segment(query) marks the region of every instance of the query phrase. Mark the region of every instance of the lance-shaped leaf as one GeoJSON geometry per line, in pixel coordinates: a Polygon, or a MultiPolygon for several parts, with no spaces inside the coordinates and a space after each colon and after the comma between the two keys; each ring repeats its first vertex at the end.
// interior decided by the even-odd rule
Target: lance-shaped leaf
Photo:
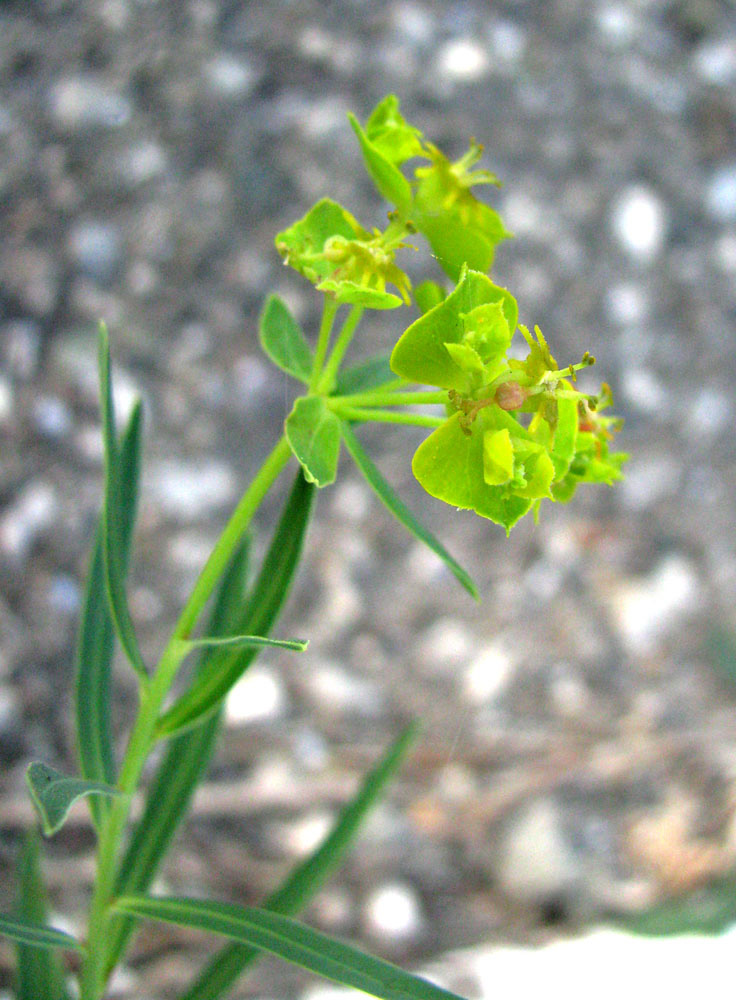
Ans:
{"type": "Polygon", "coordinates": [[[388,355],[380,355],[354,365],[339,372],[336,381],[335,395],[346,395],[368,391],[396,380],[390,367],[388,355]]]}
{"type": "Polygon", "coordinates": [[[335,481],[337,472],[340,444],[340,427],[338,419],[320,396],[298,397],[285,423],[285,434],[293,453],[301,465],[306,479],[321,488],[335,481]]]}
{"type": "MultiPolygon", "coordinates": [[[[220,713],[216,712],[202,724],[169,741],[163,758],[147,791],[145,809],[129,841],[116,882],[116,893],[145,891],[154,877],[159,863],[164,856],[183,817],[187,812],[194,791],[209,764],[219,729],[220,713]]],[[[248,571],[250,540],[247,534],[241,541],[219,584],[208,626],[211,635],[226,635],[238,629],[242,622],[247,602],[248,571]]],[[[136,923],[128,917],[114,921],[109,935],[108,971],[116,966],[136,923]]],[[[210,668],[217,669],[224,652],[216,647],[205,647],[201,652],[195,676],[200,676],[210,668]]],[[[258,649],[249,647],[244,655],[256,656],[258,649]]]]}
{"type": "MultiPolygon", "coordinates": [[[[105,589],[104,526],[101,520],[96,537],[86,583],[82,615],[77,643],[76,686],[75,691],[77,738],[81,777],[113,786],[116,782],[110,718],[110,695],[112,662],[114,650],[114,630],[105,589]]],[[[120,446],[120,491],[123,498],[120,511],[120,559],[123,576],[127,570],[136,509],[140,466],[141,408],[138,403],[134,408],[120,446]]],[[[98,827],[105,812],[106,797],[89,796],[91,813],[98,827]]]]}
{"type": "Polygon", "coordinates": [[[0,914],[0,934],[13,940],[38,948],[45,948],[78,951],[82,951],[82,944],[69,934],[55,928],[37,924],[14,917],[0,914]]]}
{"type": "MultiPolygon", "coordinates": [[[[354,839],[367,813],[376,802],[412,745],[417,733],[417,727],[413,725],[406,728],[367,777],[355,796],[342,810],[334,827],[322,844],[291,872],[281,887],[268,898],[264,908],[289,916],[299,911],[315,894],[333,871],[354,839]]],[[[259,951],[247,945],[232,943],[223,948],[210,961],[191,987],[179,1000],[211,1000],[222,995],[237,979],[244,969],[258,957],[259,951]]]]}
{"type": "Polygon", "coordinates": [[[248,635],[221,636],[214,636],[202,637],[191,640],[186,640],[185,644],[190,650],[219,648],[224,649],[242,649],[256,647],[271,647],[300,652],[305,651],[308,646],[308,640],[293,639],[285,640],[272,639],[267,637],[248,635]]]}
{"type": "MultiPolygon", "coordinates": [[[[37,1000],[41,997],[50,1000],[67,1000],[62,965],[53,947],[45,943],[42,947],[34,946],[26,938],[16,939],[17,970],[16,985],[16,1000],[37,1000]]],[[[27,933],[27,924],[44,932],[52,931],[52,936],[58,933],[47,927],[47,908],[46,893],[41,871],[39,839],[35,830],[26,836],[20,853],[18,867],[19,896],[17,917],[26,923],[21,928],[21,932],[27,933]]]]}
{"type": "Polygon", "coordinates": [[[264,910],[182,897],[124,897],[116,902],[117,909],[135,915],[219,934],[269,953],[331,980],[358,989],[385,1000],[461,1000],[457,995],[434,984],[287,917],[264,910]]]}
{"type": "Polygon", "coordinates": [[[430,548],[445,564],[461,584],[474,598],[479,599],[478,591],[471,577],[447,551],[435,537],[421,524],[387,483],[360,444],[350,426],[344,421],[341,425],[341,433],[347,449],[369,485],[384,505],[411,534],[430,548]]]}
{"type": "MultiPolygon", "coordinates": [[[[300,556],[311,512],[314,489],[299,472],[265,559],[245,613],[245,619],[239,625],[250,633],[264,635],[270,631],[285,600],[300,556]]],[[[221,651],[223,658],[196,681],[194,686],[163,714],[157,727],[157,736],[166,736],[193,725],[215,710],[252,661],[256,650],[221,651]]]]}
{"type": "Polygon", "coordinates": [[[313,364],[313,354],[303,335],[301,328],[282,299],[275,295],[270,295],[266,301],[259,320],[259,332],[261,345],[265,353],[277,366],[288,374],[306,383],[309,382],[313,364]]]}
{"type": "Polygon", "coordinates": [[[490,365],[505,354],[516,326],[518,313],[516,301],[507,290],[493,284],[487,276],[476,271],[466,270],[454,290],[445,299],[410,325],[394,347],[390,361],[392,370],[408,381],[450,389],[466,393],[474,383],[462,360],[453,356],[447,345],[472,345],[485,365],[490,365]]]}
{"type": "Polygon", "coordinates": [[[73,803],[79,798],[90,795],[100,795],[113,796],[119,794],[115,788],[103,783],[70,777],[41,762],[32,762],[26,770],[26,782],[34,805],[40,818],[44,834],[49,837],[62,826],[73,803]]]}
{"type": "Polygon", "coordinates": [[[105,463],[105,489],[103,521],[103,541],[106,584],[112,618],[120,642],[131,664],[141,677],[146,677],[146,669],[141,656],[127,601],[124,578],[124,560],[121,546],[123,537],[122,516],[123,505],[131,499],[124,489],[117,445],[111,379],[109,342],[106,327],[101,323],[99,331],[99,363],[102,423],[105,463]]]}

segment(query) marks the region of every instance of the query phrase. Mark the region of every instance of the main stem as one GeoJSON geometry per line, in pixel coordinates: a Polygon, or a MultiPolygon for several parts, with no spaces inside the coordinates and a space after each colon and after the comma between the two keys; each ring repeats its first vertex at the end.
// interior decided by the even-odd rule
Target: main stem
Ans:
{"type": "Polygon", "coordinates": [[[154,740],[155,725],[163,702],[170,688],[187,647],[184,641],[190,633],[244,532],[268,491],[289,460],[292,451],[283,435],[263,464],[237,506],[198,578],[152,677],[141,685],[139,707],[122,764],[117,786],[119,793],[114,799],[99,836],[96,880],[90,907],[87,949],[81,975],[80,1000],[99,1000],[104,990],[106,953],[120,846],[128,821],[132,799],[154,740]]]}

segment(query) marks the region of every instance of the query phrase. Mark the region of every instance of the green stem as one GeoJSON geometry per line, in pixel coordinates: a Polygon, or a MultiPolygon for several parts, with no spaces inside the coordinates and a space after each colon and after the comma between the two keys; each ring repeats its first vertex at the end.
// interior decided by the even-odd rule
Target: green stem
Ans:
{"type": "Polygon", "coordinates": [[[322,317],[317,342],[309,385],[309,392],[315,393],[319,381],[327,351],[332,330],[339,306],[333,295],[325,294],[322,317]]]}
{"type": "Polygon", "coordinates": [[[442,405],[448,402],[448,391],[427,392],[423,391],[397,392],[386,392],[381,388],[376,391],[334,397],[336,401],[353,406],[402,406],[427,404],[428,405],[442,405]]]}
{"type": "Polygon", "coordinates": [[[362,422],[378,422],[434,428],[438,427],[445,423],[446,418],[412,413],[399,413],[380,409],[362,408],[343,405],[339,398],[327,399],[328,405],[338,416],[348,420],[362,422]]]}
{"type": "Polygon", "coordinates": [[[230,518],[197,581],[153,675],[141,684],[139,709],[130,735],[117,786],[121,794],[114,799],[99,836],[96,880],[90,908],[87,952],[81,975],[80,1000],[99,1000],[104,988],[107,947],[110,939],[111,909],[121,842],[128,820],[133,795],[155,738],[155,727],[162,705],[189,645],[183,639],[188,636],[252,518],[266,494],[290,458],[291,449],[283,436],[266,459],[230,518]]]}
{"type": "Polygon", "coordinates": [[[331,354],[326,363],[321,376],[317,381],[315,392],[322,394],[327,394],[332,390],[336,376],[343,358],[363,314],[364,306],[354,305],[342,326],[331,354]]]}
{"type": "Polygon", "coordinates": [[[182,612],[172,635],[172,639],[187,638],[230,559],[239,541],[264,497],[293,454],[286,439],[283,435],[264,463],[236,508],[207,561],[182,612]]]}

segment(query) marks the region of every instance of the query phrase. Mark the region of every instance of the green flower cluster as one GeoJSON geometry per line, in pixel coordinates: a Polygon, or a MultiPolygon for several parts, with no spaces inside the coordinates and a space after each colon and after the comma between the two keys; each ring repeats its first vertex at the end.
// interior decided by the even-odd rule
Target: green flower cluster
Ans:
{"type": "Polygon", "coordinates": [[[610,453],[608,443],[619,422],[599,413],[611,400],[605,386],[598,398],[575,390],[576,371],[594,362],[587,353],[579,364],[560,370],[538,327],[534,336],[520,326],[530,351],[524,360],[507,357],[517,322],[517,303],[508,291],[493,284],[485,274],[465,269],[454,291],[409,327],[397,343],[391,357],[391,370],[407,380],[448,389],[447,418],[417,449],[412,466],[416,478],[430,494],[459,508],[470,508],[509,529],[532,508],[536,516],[542,499],[569,500],[580,482],[611,483],[620,478],[625,455],[610,453]]]}
{"type": "Polygon", "coordinates": [[[472,187],[499,183],[490,171],[477,167],[483,148],[472,140],[466,154],[454,163],[401,116],[397,97],[390,95],[378,104],[363,127],[350,115],[368,173],[384,198],[392,205],[386,229],[365,230],[347,210],[330,199],[322,199],[305,216],[275,238],[278,251],[288,263],[329,296],[334,308],[345,302],[359,309],[390,309],[415,301],[423,315],[404,332],[391,355],[390,368],[403,382],[368,385],[356,396],[336,396],[335,370],[354,328],[341,334],[326,375],[308,375],[312,361],[306,344],[291,344],[288,356],[304,358],[300,376],[310,385],[310,400],[298,404],[287,422],[287,431],[308,477],[322,486],[334,478],[339,452],[339,420],[377,420],[421,423],[435,428],[413,457],[413,474],[430,494],[459,508],[469,508],[509,529],[529,510],[537,516],[541,500],[567,501],[581,482],[614,483],[627,456],[609,451],[610,439],[621,422],[600,413],[612,401],[606,386],[597,397],[575,389],[577,371],[594,363],[587,352],[580,363],[560,370],[539,328],[533,334],[519,326],[529,349],[524,361],[509,354],[519,315],[514,297],[487,277],[497,244],[509,235],[498,213],[473,196],[472,187]],[[417,232],[425,237],[438,262],[456,286],[449,294],[433,281],[412,288],[407,274],[395,263],[395,255],[417,232]],[[408,382],[446,391],[431,394],[431,402],[445,401],[448,416],[443,420],[393,411],[386,407],[409,404],[408,382]],[[405,172],[408,161],[419,161],[411,173],[405,172]]]}

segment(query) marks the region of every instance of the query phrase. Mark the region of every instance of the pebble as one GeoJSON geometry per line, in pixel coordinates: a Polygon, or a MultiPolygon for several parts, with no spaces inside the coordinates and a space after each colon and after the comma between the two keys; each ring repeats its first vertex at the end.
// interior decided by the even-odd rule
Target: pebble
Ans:
{"type": "Polygon", "coordinates": [[[222,507],[234,499],[238,484],[233,470],[225,463],[212,459],[197,460],[167,459],[148,464],[151,494],[166,515],[180,522],[190,522],[222,507]]]}
{"type": "Polygon", "coordinates": [[[622,248],[634,258],[642,262],[647,262],[656,256],[662,249],[666,233],[666,211],[661,198],[647,185],[634,185],[623,190],[615,200],[612,206],[610,222],[613,233],[622,248]]]}
{"type": "Polygon", "coordinates": [[[14,394],[10,382],[0,374],[0,425],[9,424],[11,420],[14,410],[14,394]]]}
{"type": "Polygon", "coordinates": [[[635,655],[643,656],[652,651],[670,625],[681,620],[683,615],[692,615],[698,608],[700,589],[697,573],[691,563],[681,555],[676,554],[667,557],[655,567],[649,575],[641,580],[622,583],[617,587],[612,600],[612,608],[617,621],[619,632],[628,649],[635,655]]]}
{"type": "Polygon", "coordinates": [[[37,370],[41,344],[41,331],[38,323],[29,319],[19,319],[4,324],[0,330],[0,342],[3,346],[3,352],[7,372],[15,378],[26,380],[31,378],[37,370]]]}
{"type": "Polygon", "coordinates": [[[130,100],[106,82],[91,75],[67,77],[57,81],[51,88],[48,101],[50,114],[55,124],[62,129],[72,131],[96,127],[111,128],[120,127],[129,121],[132,111],[130,100]]]}
{"type": "Polygon", "coordinates": [[[644,455],[640,451],[633,454],[626,466],[626,474],[624,480],[617,487],[626,506],[631,510],[642,511],[674,493],[680,480],[682,472],[681,463],[667,454],[644,455]]]}
{"type": "Polygon", "coordinates": [[[452,671],[459,667],[463,666],[475,645],[467,626],[459,619],[445,617],[440,619],[428,628],[419,640],[418,647],[422,670],[426,672],[443,671],[452,671]]]}
{"type": "Polygon", "coordinates": [[[704,195],[706,208],[709,214],[718,221],[726,223],[736,219],[736,163],[732,163],[718,169],[706,184],[704,195]]]}
{"type": "Polygon", "coordinates": [[[6,509],[0,521],[0,550],[17,562],[22,564],[27,559],[34,544],[52,529],[58,522],[60,515],[60,503],[56,492],[50,484],[37,480],[24,487],[6,509]]]}
{"type": "Polygon", "coordinates": [[[365,898],[363,905],[363,921],[365,929],[372,937],[385,941],[395,947],[418,937],[422,931],[424,920],[420,899],[412,886],[403,882],[389,882],[378,886],[365,898]]]}
{"type": "Polygon", "coordinates": [[[373,680],[356,676],[335,663],[324,664],[312,666],[307,683],[308,690],[317,710],[340,714],[351,713],[366,717],[373,717],[379,714],[383,705],[383,696],[380,689],[373,680]]]}
{"type": "Polygon", "coordinates": [[[470,662],[464,672],[463,679],[463,695],[467,700],[477,704],[491,703],[505,690],[512,678],[515,670],[513,661],[507,649],[497,643],[491,643],[480,649],[470,662]]]}
{"type": "Polygon", "coordinates": [[[708,39],[700,44],[693,53],[692,64],[696,74],[707,83],[718,86],[726,87],[736,82],[736,36],[731,35],[722,38],[708,39]]]}
{"type": "Polygon", "coordinates": [[[579,862],[566,837],[559,808],[549,799],[539,798],[524,805],[507,821],[499,836],[493,864],[494,874],[502,891],[518,902],[538,905],[567,896],[576,882],[580,870],[579,862]]]}
{"type": "Polygon", "coordinates": [[[204,74],[207,85],[212,93],[225,99],[241,98],[251,93],[258,82],[259,74],[252,64],[227,53],[218,53],[204,65],[204,74]]]}
{"type": "Polygon", "coordinates": [[[68,235],[68,247],[73,261],[82,273],[103,285],[109,285],[117,275],[122,263],[122,240],[119,228],[113,224],[100,220],[83,220],[73,224],[68,235]]]}
{"type": "Polygon", "coordinates": [[[74,419],[71,411],[64,401],[57,396],[39,396],[33,403],[33,421],[39,433],[48,438],[63,438],[70,434],[74,425],[74,419]]]}
{"type": "Polygon", "coordinates": [[[233,687],[228,694],[225,701],[225,718],[228,726],[239,726],[271,720],[283,715],[288,701],[283,683],[273,669],[261,664],[256,664],[248,669],[242,677],[233,687]]]}
{"type": "Polygon", "coordinates": [[[486,49],[472,38],[456,38],[447,42],[439,48],[436,61],[438,73],[455,81],[463,83],[473,82],[481,79],[489,73],[490,63],[486,49]]]}
{"type": "Polygon", "coordinates": [[[605,297],[606,311],[610,318],[619,325],[626,326],[643,322],[646,318],[649,311],[650,305],[647,295],[642,288],[632,283],[623,283],[608,288],[605,297]]]}

